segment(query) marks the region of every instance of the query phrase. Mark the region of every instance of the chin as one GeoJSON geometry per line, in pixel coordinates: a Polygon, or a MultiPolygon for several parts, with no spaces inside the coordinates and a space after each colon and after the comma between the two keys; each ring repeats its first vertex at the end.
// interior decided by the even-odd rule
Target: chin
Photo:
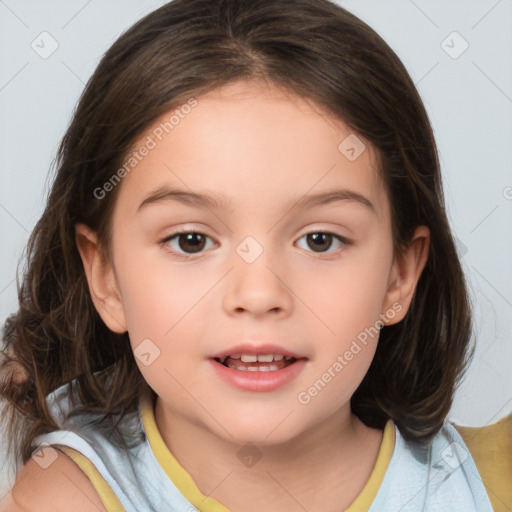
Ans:
{"type": "Polygon", "coordinates": [[[219,418],[219,423],[224,426],[227,432],[223,428],[218,425],[215,426],[215,433],[229,443],[243,446],[249,443],[261,447],[278,445],[288,442],[294,437],[299,434],[296,422],[289,422],[282,414],[278,417],[270,416],[263,417],[246,415],[243,418],[232,416],[227,420],[221,422],[219,418]]]}

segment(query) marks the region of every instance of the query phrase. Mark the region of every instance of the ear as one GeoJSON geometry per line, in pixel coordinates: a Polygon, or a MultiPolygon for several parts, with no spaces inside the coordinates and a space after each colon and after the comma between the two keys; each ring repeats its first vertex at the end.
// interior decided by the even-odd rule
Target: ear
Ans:
{"type": "Polygon", "coordinates": [[[410,242],[401,255],[395,257],[390,274],[388,284],[388,288],[383,307],[381,318],[385,325],[390,325],[400,322],[405,316],[410,306],[419,279],[427,261],[430,242],[430,232],[427,226],[418,226],[416,229],[410,242]],[[393,311],[393,316],[385,313],[393,311]]]}
{"type": "Polygon", "coordinates": [[[83,264],[92,300],[96,309],[106,325],[112,331],[118,333],[123,333],[127,331],[127,327],[123,304],[120,295],[114,270],[111,264],[103,260],[99,251],[99,247],[96,233],[84,224],[75,224],[75,239],[83,264]]]}

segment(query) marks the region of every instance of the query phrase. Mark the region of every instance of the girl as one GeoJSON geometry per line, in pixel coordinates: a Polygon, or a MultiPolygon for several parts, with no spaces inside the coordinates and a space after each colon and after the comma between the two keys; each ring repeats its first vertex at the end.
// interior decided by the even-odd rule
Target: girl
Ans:
{"type": "Polygon", "coordinates": [[[492,511],[489,499],[465,442],[447,418],[456,386],[470,360],[470,314],[465,283],[445,213],[437,152],[429,120],[412,80],[395,54],[369,26],[329,0],[174,0],[146,16],[120,37],[107,52],[86,87],[58,153],[58,169],[44,213],[28,242],[28,266],[19,294],[20,310],[5,323],[1,394],[10,404],[5,410],[12,452],[23,464],[4,510],[157,510],[234,512],[271,511],[492,511]]]}

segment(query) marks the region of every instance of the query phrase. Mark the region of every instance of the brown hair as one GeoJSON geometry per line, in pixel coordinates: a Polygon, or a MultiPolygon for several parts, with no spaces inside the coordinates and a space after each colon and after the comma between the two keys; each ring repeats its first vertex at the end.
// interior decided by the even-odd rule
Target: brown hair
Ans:
{"type": "Polygon", "coordinates": [[[121,418],[135,409],[145,382],[134,360],[127,333],[117,334],[107,329],[93,305],[75,239],[74,225],[81,221],[97,232],[103,256],[110,259],[111,216],[120,186],[99,199],[93,194],[121,167],[134,141],[159,115],[207,91],[239,79],[261,79],[313,101],[342,120],[376,148],[392,208],[393,239],[396,254],[409,240],[416,226],[427,225],[432,233],[428,258],[407,316],[399,324],[383,327],[374,360],[351,401],[352,410],[366,425],[382,429],[386,420],[392,417],[405,439],[426,442],[439,431],[451,407],[454,391],[470,360],[471,317],[465,281],[446,216],[437,151],[431,126],[418,92],[400,60],[380,36],[360,19],[328,0],[175,0],[150,13],[121,35],[103,57],[84,90],[52,165],[57,169],[43,215],[34,228],[27,245],[27,262],[22,282],[18,287],[19,310],[5,321],[0,396],[8,401],[4,411],[14,455],[28,461],[34,436],[57,429],[45,403],[46,394],[77,377],[77,397],[83,405],[74,408],[73,415],[86,411],[98,414],[98,425],[110,432],[119,432],[121,418]]]}

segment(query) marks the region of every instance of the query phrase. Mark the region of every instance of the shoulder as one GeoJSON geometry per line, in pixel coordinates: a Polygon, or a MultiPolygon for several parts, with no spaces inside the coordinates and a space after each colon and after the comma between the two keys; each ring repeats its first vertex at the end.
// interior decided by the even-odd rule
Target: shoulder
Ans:
{"type": "Polygon", "coordinates": [[[473,460],[463,440],[451,423],[445,421],[439,430],[427,441],[407,440],[397,427],[396,446],[390,466],[389,475],[379,505],[376,509],[381,511],[408,510],[440,511],[489,512],[493,510],[486,489],[479,476],[473,460]]]}
{"type": "Polygon", "coordinates": [[[48,465],[38,463],[32,458],[19,471],[14,485],[9,494],[0,504],[0,512],[46,512],[72,511],[77,512],[107,511],[90,480],[75,462],[64,453],[58,450],[52,450],[54,460],[48,465]]]}

